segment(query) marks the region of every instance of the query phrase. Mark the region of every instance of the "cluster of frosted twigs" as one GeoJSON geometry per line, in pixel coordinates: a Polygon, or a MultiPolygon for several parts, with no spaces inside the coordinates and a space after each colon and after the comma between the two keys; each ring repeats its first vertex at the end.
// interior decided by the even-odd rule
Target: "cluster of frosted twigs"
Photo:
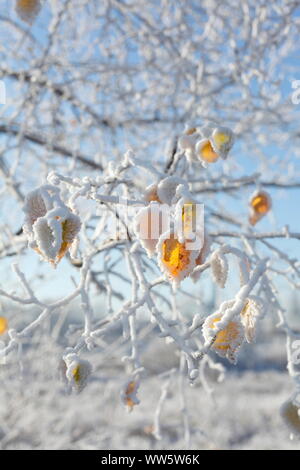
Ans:
{"type": "MultiPolygon", "coordinates": [[[[237,361],[238,353],[244,342],[253,343],[259,319],[266,313],[266,304],[260,296],[253,295],[252,291],[266,271],[267,260],[263,260],[253,271],[249,257],[238,249],[229,245],[222,245],[213,249],[214,242],[205,229],[203,205],[193,194],[187,181],[182,177],[164,174],[144,190],[130,227],[130,243],[125,243],[125,257],[132,280],[132,301],[126,304],[121,311],[113,315],[112,321],[121,321],[132,346],[132,355],[125,360],[131,365],[130,377],[122,389],[121,398],[130,411],[139,401],[137,395],[143,371],[138,354],[135,321],[136,310],[143,305],[149,309],[152,321],[159,326],[162,336],[176,343],[186,361],[188,374],[191,383],[198,378],[200,361],[211,351],[233,363],[237,361]],[[173,290],[178,289],[186,277],[201,283],[201,273],[208,268],[215,283],[223,289],[226,284],[230,265],[228,258],[232,256],[236,258],[239,268],[240,289],[234,298],[222,303],[215,312],[203,319],[196,314],[191,325],[181,333],[177,323],[172,324],[166,321],[156,305],[151,292],[153,286],[169,282],[173,290]],[[150,281],[145,275],[144,256],[151,259],[163,275],[158,280],[150,281]]],[[[99,194],[102,184],[100,179],[75,180],[52,173],[48,177],[48,182],[27,194],[24,207],[25,217],[23,228],[29,246],[44,260],[56,267],[66,254],[72,259],[78,250],[80,231],[85,225],[75,203],[76,198],[81,197],[103,204],[109,204],[113,213],[113,207],[121,199],[111,194],[99,194]],[[72,192],[66,201],[66,187],[72,192]],[[64,191],[59,187],[65,185],[64,191]]],[[[92,372],[92,367],[88,360],[81,359],[80,354],[84,347],[93,348],[96,340],[110,330],[110,325],[93,329],[91,307],[86,286],[91,260],[99,248],[92,253],[89,248],[87,255],[82,254],[83,280],[75,293],[81,296],[85,317],[85,330],[79,342],[73,347],[68,347],[63,355],[59,367],[60,373],[68,388],[79,393],[85,387],[92,372]]],[[[225,127],[194,127],[186,129],[178,141],[178,152],[192,165],[206,166],[227,158],[234,141],[233,132],[225,127]]],[[[249,224],[254,225],[269,212],[271,205],[270,196],[259,187],[249,200],[249,224]]],[[[282,415],[295,433],[300,429],[299,407],[296,394],[282,408],[282,415]]],[[[130,151],[113,175],[116,179],[119,172],[134,166],[144,167],[130,151]]],[[[17,344],[18,334],[8,328],[7,319],[0,317],[0,334],[8,334],[11,339],[8,350],[17,344]]],[[[35,298],[21,273],[16,271],[32,297],[32,303],[42,304],[35,298]]],[[[55,303],[52,307],[46,307],[40,318],[48,316],[56,307],[55,303]]],[[[115,246],[123,241],[118,238],[108,242],[115,246]]],[[[87,239],[86,231],[81,244],[87,239]]]]}

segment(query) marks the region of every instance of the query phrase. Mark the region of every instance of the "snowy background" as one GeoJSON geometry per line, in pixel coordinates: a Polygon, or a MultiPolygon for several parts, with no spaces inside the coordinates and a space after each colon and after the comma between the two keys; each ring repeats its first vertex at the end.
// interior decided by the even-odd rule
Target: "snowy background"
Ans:
{"type": "MultiPolygon", "coordinates": [[[[120,400],[120,390],[125,380],[124,367],[119,358],[122,346],[115,335],[111,339],[114,346],[103,356],[99,350],[89,354],[89,358],[95,366],[93,375],[85,389],[79,395],[69,394],[66,386],[59,376],[58,367],[62,349],[49,342],[49,336],[36,336],[34,351],[29,350],[21,374],[19,364],[2,365],[0,369],[0,449],[184,449],[185,445],[182,416],[178,395],[180,391],[180,377],[174,377],[161,411],[161,440],[156,439],[153,435],[154,416],[161,394],[161,388],[164,384],[163,373],[178,366],[178,353],[173,345],[167,345],[163,339],[155,339],[149,344],[143,344],[142,358],[147,372],[138,394],[141,403],[129,413],[120,400]]],[[[254,346],[244,346],[237,366],[227,369],[225,380],[218,384],[219,372],[210,370],[207,384],[213,391],[212,396],[199,382],[191,387],[184,378],[184,391],[188,405],[188,417],[191,431],[190,449],[300,449],[299,438],[290,439],[290,434],[279,413],[279,408],[292,392],[292,386],[286,370],[285,337],[265,322],[268,333],[267,341],[263,341],[261,334],[254,346]]]]}

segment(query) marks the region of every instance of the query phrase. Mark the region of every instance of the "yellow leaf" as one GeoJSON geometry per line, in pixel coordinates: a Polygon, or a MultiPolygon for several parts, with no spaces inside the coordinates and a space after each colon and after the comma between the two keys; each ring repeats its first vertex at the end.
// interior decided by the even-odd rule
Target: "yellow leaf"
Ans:
{"type": "Polygon", "coordinates": [[[251,205],[255,211],[261,214],[266,214],[270,208],[269,200],[267,196],[264,194],[260,193],[260,194],[253,198],[252,202],[251,200],[251,205]]]}
{"type": "Polygon", "coordinates": [[[242,323],[238,320],[230,320],[224,328],[219,331],[214,332],[218,327],[218,322],[222,320],[222,315],[217,312],[208,317],[203,324],[202,330],[205,341],[209,343],[214,351],[219,355],[226,358],[232,363],[236,363],[236,357],[239,349],[244,340],[244,333],[242,323]]]}
{"type": "MultiPolygon", "coordinates": [[[[238,339],[240,335],[240,329],[236,321],[230,321],[226,327],[226,328],[218,332],[215,340],[213,345],[213,349],[228,350],[232,348],[232,343],[238,339]]],[[[217,317],[212,320],[211,326],[214,330],[216,327],[215,323],[221,320],[221,317],[217,317]]]]}
{"type": "Polygon", "coordinates": [[[263,191],[259,191],[251,198],[250,203],[250,213],[249,222],[253,225],[254,225],[264,216],[268,213],[271,208],[272,203],[269,194],[263,191]]]}
{"type": "Polygon", "coordinates": [[[184,243],[180,243],[177,239],[173,238],[165,239],[162,246],[162,262],[171,276],[176,278],[187,268],[190,263],[190,251],[187,250],[184,243]]]}
{"type": "Polygon", "coordinates": [[[75,382],[77,383],[75,384],[79,384],[81,379],[80,366],[79,364],[77,367],[76,366],[72,372],[73,377],[75,382]]]}
{"type": "Polygon", "coordinates": [[[207,141],[203,143],[199,142],[201,143],[197,146],[197,152],[199,156],[204,162],[209,163],[213,163],[217,161],[219,157],[219,156],[214,150],[210,141],[208,139],[207,141]]]}
{"type": "Polygon", "coordinates": [[[66,219],[62,224],[62,243],[59,251],[57,255],[57,262],[59,262],[63,257],[71,246],[74,238],[70,235],[72,230],[71,225],[72,225],[68,219],[66,219]]]}
{"type": "Polygon", "coordinates": [[[228,143],[230,141],[231,137],[231,136],[223,132],[219,132],[214,135],[214,142],[218,148],[223,146],[223,145],[228,143]]]}
{"type": "Polygon", "coordinates": [[[233,144],[233,140],[234,140],[232,131],[230,129],[223,127],[219,127],[214,130],[211,137],[211,140],[213,148],[222,158],[226,158],[227,155],[233,144]]]}

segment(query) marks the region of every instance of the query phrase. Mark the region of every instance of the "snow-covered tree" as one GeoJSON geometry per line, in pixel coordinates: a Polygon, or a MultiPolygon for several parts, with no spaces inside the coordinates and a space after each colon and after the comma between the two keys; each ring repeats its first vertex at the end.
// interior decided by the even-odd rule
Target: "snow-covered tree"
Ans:
{"type": "Polygon", "coordinates": [[[3,342],[0,353],[8,368],[16,357],[19,367],[33,351],[24,349],[42,328],[45,342],[59,336],[54,355],[60,355],[58,366],[67,388],[79,392],[87,385],[100,363],[117,354],[123,359],[126,378],[122,378],[118,392],[129,409],[139,404],[139,390],[146,386],[147,369],[142,358],[143,344],[158,335],[162,340],[172,344],[179,363],[161,376],[162,390],[154,415],[153,436],[162,439],[161,416],[171,382],[179,377],[178,400],[187,447],[193,440],[184,388],[199,381],[210,392],[209,369],[216,369],[223,378],[225,360],[235,363],[246,342],[252,343],[265,318],[270,318],[287,336],[287,367],[295,389],[280,410],[292,433],[300,434],[300,369],[298,364],[300,331],[289,323],[287,296],[300,287],[299,233],[297,215],[300,183],[299,66],[300,1],[173,0],[1,0],[0,77],[7,93],[5,103],[0,105],[1,237],[1,302],[0,334],[3,342]],[[6,318],[4,305],[16,305],[16,313],[6,318]],[[76,322],[69,312],[81,310],[76,322]],[[21,318],[17,310],[26,308],[21,318]]]}

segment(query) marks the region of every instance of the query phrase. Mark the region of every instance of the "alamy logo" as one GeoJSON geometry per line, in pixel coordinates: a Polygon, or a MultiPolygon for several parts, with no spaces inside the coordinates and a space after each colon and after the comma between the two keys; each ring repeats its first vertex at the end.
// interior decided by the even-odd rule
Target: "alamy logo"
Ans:
{"type": "Polygon", "coordinates": [[[6,88],[5,84],[3,80],[0,80],[0,104],[6,104],[6,88]]]}

